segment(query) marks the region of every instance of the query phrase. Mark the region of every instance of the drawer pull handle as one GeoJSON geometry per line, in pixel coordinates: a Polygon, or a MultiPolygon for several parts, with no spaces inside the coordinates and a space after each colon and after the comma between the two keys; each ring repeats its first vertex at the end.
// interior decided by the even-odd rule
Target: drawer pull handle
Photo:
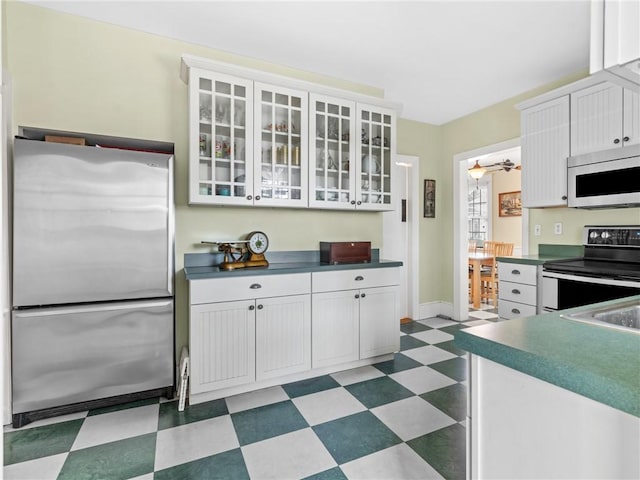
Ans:
{"type": "Polygon", "coordinates": [[[249,310],[252,311],[256,308],[254,307],[256,306],[252,305],[250,307],[249,305],[249,310]]]}
{"type": "Polygon", "coordinates": [[[257,306],[258,310],[262,310],[263,309],[263,305],[261,304],[260,304],[257,306]]]}
{"type": "Polygon", "coordinates": [[[361,293],[361,298],[365,298],[366,296],[366,295],[364,292],[362,295],[361,293]]]}
{"type": "Polygon", "coordinates": [[[519,275],[521,272],[519,270],[515,269],[510,272],[514,275],[519,275]]]}
{"type": "Polygon", "coordinates": [[[361,296],[359,294],[355,294],[355,298],[357,299],[361,296]]]}
{"type": "Polygon", "coordinates": [[[261,287],[261,285],[256,283],[250,285],[250,289],[260,289],[261,287]]]}
{"type": "Polygon", "coordinates": [[[356,278],[355,276],[355,281],[363,281],[364,279],[364,277],[362,276],[357,276],[356,278]]]}
{"type": "Polygon", "coordinates": [[[519,309],[515,308],[512,308],[511,312],[515,314],[519,314],[521,313],[519,309]]]}
{"type": "Polygon", "coordinates": [[[516,289],[512,289],[512,293],[515,294],[519,294],[521,293],[520,290],[516,289]]]}

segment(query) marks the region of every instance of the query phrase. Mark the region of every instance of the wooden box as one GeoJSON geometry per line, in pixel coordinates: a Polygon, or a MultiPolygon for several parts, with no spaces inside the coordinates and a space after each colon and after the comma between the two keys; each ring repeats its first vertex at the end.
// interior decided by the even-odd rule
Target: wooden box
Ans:
{"type": "Polygon", "coordinates": [[[320,259],[321,263],[335,264],[358,263],[371,263],[371,242],[320,242],[320,259]]]}

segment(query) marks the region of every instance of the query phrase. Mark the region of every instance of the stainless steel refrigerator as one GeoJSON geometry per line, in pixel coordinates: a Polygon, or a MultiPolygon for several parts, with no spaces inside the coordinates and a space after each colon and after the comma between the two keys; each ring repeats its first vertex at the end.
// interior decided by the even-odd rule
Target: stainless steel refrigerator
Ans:
{"type": "Polygon", "coordinates": [[[13,194],[12,406],[14,426],[20,426],[38,418],[146,397],[173,394],[174,377],[173,220],[173,154],[106,147],[96,143],[109,137],[99,137],[91,147],[17,138],[14,143],[13,194]]]}

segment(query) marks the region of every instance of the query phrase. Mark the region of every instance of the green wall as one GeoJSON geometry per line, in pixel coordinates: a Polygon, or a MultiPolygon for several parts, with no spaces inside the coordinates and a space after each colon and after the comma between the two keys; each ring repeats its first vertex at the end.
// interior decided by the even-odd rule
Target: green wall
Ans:
{"type": "MultiPolygon", "coordinates": [[[[181,55],[185,53],[262,70],[368,95],[383,97],[381,89],[314,74],[61,13],[18,2],[3,3],[6,27],[3,31],[4,60],[13,82],[13,130],[22,125],[174,142],[176,149],[176,275],[177,348],[187,342],[188,332],[187,286],[182,271],[184,252],[209,251],[198,244],[202,239],[237,238],[255,228],[269,233],[272,251],[316,249],[320,240],[371,240],[374,247],[382,247],[382,215],[377,213],[280,209],[189,206],[187,202],[187,86],[179,78],[181,55]]],[[[497,104],[441,126],[436,126],[399,118],[397,134],[398,153],[419,156],[420,162],[419,179],[435,179],[437,183],[436,218],[420,218],[419,303],[453,301],[453,195],[452,178],[453,155],[519,137],[520,119],[515,104],[556,87],[585,76],[585,71],[573,76],[497,104]]],[[[532,223],[542,224],[543,236],[530,238],[531,251],[535,251],[538,243],[580,243],[579,231],[584,223],[640,223],[638,209],[599,212],[577,211],[569,209],[548,209],[531,211],[532,223]],[[548,237],[556,221],[564,222],[565,235],[548,237]]]]}
{"type": "Polygon", "coordinates": [[[198,245],[204,239],[237,238],[255,229],[265,230],[271,239],[271,251],[318,249],[318,241],[371,240],[374,247],[382,247],[382,215],[374,212],[341,212],[287,209],[189,206],[187,202],[188,121],[187,86],[180,78],[180,57],[185,53],[245,66],[373,96],[383,96],[379,89],[295,70],[157,36],[81,18],[18,2],[8,2],[6,6],[6,30],[7,64],[13,83],[13,130],[22,125],[174,142],[176,151],[176,282],[177,347],[187,343],[188,333],[187,285],[182,270],[184,252],[208,252],[209,248],[198,245]]]}

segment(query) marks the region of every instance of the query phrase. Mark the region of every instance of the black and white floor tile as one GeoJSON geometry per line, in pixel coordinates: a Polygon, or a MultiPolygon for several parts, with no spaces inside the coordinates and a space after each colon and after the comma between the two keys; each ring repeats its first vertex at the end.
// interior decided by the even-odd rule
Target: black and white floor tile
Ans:
{"type": "Polygon", "coordinates": [[[465,352],[454,346],[453,333],[458,329],[498,320],[495,309],[487,308],[470,312],[468,322],[458,322],[440,318],[430,318],[401,325],[401,351],[390,361],[187,407],[184,412],[178,412],[175,401],[145,401],[35,422],[20,429],[4,428],[4,478],[37,480],[62,479],[134,479],[138,480],[245,479],[465,479],[465,455],[466,369],[465,352]]]}

